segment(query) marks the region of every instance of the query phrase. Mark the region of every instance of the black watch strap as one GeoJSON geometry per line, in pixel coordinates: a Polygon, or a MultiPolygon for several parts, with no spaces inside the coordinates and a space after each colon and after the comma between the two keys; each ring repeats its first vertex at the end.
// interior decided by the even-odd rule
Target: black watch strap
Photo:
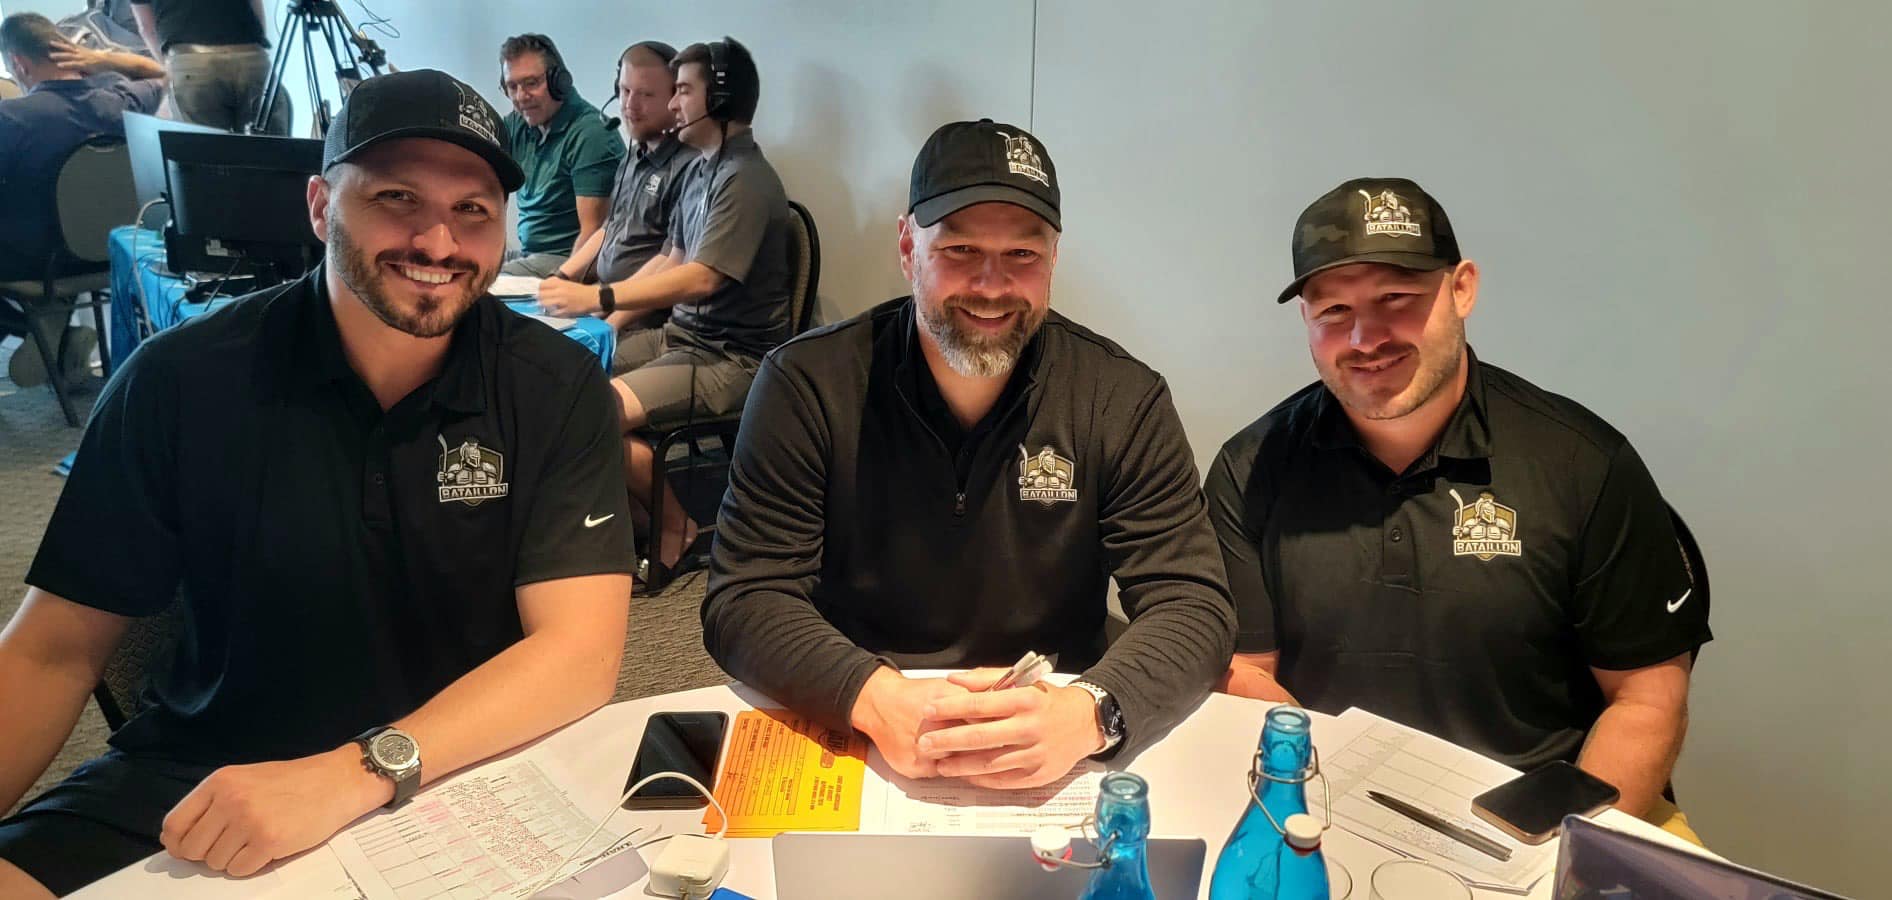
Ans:
{"type": "MultiPolygon", "coordinates": [[[[378,726],[353,739],[361,747],[363,767],[372,773],[388,778],[394,785],[393,796],[384,808],[395,809],[402,805],[416,793],[421,782],[421,762],[416,758],[413,766],[403,771],[390,770],[376,761],[371,746],[375,739],[385,732],[393,730],[392,726],[378,726]]],[[[412,742],[412,737],[402,732],[403,736],[412,742]]]]}
{"type": "Polygon", "coordinates": [[[615,312],[616,305],[613,287],[609,282],[599,281],[599,300],[602,311],[607,315],[615,312]]]}

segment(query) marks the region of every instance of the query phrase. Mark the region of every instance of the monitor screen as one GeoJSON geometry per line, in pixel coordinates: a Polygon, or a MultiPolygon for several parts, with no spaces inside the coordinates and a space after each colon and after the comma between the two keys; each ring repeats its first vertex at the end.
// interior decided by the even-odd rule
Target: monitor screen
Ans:
{"type": "Polygon", "coordinates": [[[166,187],[165,170],[159,134],[164,131],[180,131],[217,134],[225,133],[220,129],[128,111],[124,116],[125,135],[132,166],[134,184],[140,208],[163,198],[166,187]]]}
{"type": "Polygon", "coordinates": [[[276,280],[297,277],[322,257],[322,245],[311,229],[307,201],[307,182],[320,168],[323,145],[319,140],[219,133],[165,131],[159,134],[172,219],[166,235],[169,268],[175,272],[228,272],[264,275],[276,280]]]}

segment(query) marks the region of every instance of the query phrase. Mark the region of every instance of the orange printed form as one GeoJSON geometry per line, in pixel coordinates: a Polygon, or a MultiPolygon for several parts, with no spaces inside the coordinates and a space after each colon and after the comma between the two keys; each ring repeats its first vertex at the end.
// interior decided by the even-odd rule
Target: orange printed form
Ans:
{"type": "MultiPolygon", "coordinates": [[[[729,837],[771,837],[783,831],[853,831],[859,829],[867,747],[866,737],[847,731],[832,731],[787,709],[746,710],[737,715],[722,770],[713,793],[730,818],[729,837]]],[[[703,822],[712,832],[721,824],[713,807],[705,812],[703,822]]]]}

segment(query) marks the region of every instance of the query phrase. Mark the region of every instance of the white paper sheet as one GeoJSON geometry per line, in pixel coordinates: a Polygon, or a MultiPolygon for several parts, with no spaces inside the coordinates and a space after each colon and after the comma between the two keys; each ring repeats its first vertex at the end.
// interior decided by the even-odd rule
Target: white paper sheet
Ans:
{"type": "Polygon", "coordinates": [[[992,834],[1030,834],[1043,825],[1075,825],[1094,812],[1104,767],[1086,762],[1056,782],[1040,788],[1014,791],[977,788],[957,779],[895,780],[885,784],[877,804],[871,796],[863,798],[862,831],[885,833],[992,834]]]}
{"type": "MultiPolygon", "coordinates": [[[[1493,760],[1361,710],[1349,709],[1341,718],[1366,717],[1366,727],[1334,753],[1322,753],[1322,767],[1331,783],[1334,824],[1449,868],[1468,878],[1526,887],[1548,872],[1555,862],[1555,843],[1532,847],[1516,841],[1478,820],[1471,811],[1472,797],[1517,776],[1518,772],[1493,760]],[[1513,851],[1509,861],[1500,861],[1426,827],[1368,798],[1369,789],[1402,799],[1488,837],[1513,851]]],[[[1319,802],[1317,783],[1307,788],[1310,807],[1319,802]]]]}
{"type": "MultiPolygon", "coordinates": [[[[487,769],[477,770],[422,794],[400,810],[372,818],[338,835],[331,845],[343,866],[369,900],[422,900],[444,898],[524,897],[594,826],[531,760],[518,759],[487,769]]],[[[606,830],[587,845],[594,853],[615,844],[620,835],[606,830]]],[[[580,869],[582,859],[567,869],[580,869]]]]}
{"type": "Polygon", "coordinates": [[[494,296],[503,298],[536,297],[537,286],[544,279],[528,276],[500,274],[488,290],[494,296]]]}

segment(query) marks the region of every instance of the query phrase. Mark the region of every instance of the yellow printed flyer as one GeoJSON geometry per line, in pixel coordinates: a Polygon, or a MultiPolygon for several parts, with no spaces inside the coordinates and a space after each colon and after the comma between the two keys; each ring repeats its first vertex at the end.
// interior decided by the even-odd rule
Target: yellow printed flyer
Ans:
{"type": "MultiPolygon", "coordinates": [[[[749,710],[737,715],[723,769],[713,793],[730,818],[729,837],[771,837],[783,831],[850,831],[859,829],[867,747],[865,738],[848,731],[832,731],[785,709],[749,710]]],[[[714,807],[706,811],[703,822],[713,832],[720,823],[714,807]]]]}

